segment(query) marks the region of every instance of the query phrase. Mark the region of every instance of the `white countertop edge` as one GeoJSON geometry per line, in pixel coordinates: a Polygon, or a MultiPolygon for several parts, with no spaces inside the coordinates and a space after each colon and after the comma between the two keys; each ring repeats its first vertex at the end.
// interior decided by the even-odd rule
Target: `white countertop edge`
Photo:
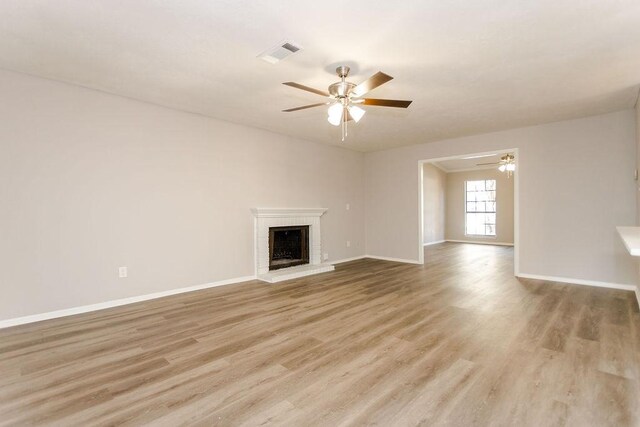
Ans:
{"type": "Polygon", "coordinates": [[[633,256],[640,256],[640,227],[630,226],[617,226],[616,229],[629,253],[633,256]]]}

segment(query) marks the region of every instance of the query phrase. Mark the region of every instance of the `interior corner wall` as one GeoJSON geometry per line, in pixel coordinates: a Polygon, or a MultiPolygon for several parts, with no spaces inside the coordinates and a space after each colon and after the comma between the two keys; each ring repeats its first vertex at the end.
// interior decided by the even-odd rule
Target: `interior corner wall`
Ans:
{"type": "MultiPolygon", "coordinates": [[[[640,100],[637,100],[635,108],[635,117],[636,139],[636,175],[640,170],[640,100]]],[[[636,226],[640,226],[640,178],[636,178],[635,192],[636,200],[636,226]]],[[[640,282],[640,260],[636,256],[636,270],[639,281],[640,282]]],[[[636,294],[640,304],[640,283],[636,286],[636,294]]]]}
{"type": "Polygon", "coordinates": [[[366,221],[367,253],[371,255],[419,261],[420,242],[419,225],[419,180],[417,175],[419,161],[482,152],[518,149],[519,211],[519,273],[620,284],[635,284],[637,280],[635,264],[626,251],[616,232],[616,226],[635,223],[636,211],[634,174],[636,149],[635,113],[632,109],[608,114],[447,140],[367,153],[365,157],[366,221]]]}
{"type": "Polygon", "coordinates": [[[447,174],[442,170],[426,162],[423,166],[423,243],[426,244],[443,241],[445,238],[445,224],[446,192],[447,174]]]}
{"type": "MultiPolygon", "coordinates": [[[[636,144],[636,171],[640,171],[640,100],[638,100],[634,109],[635,113],[636,144]]],[[[636,225],[640,226],[640,177],[636,181],[636,225]]]]}
{"type": "Polygon", "coordinates": [[[510,244],[514,244],[514,177],[508,177],[506,173],[498,171],[497,168],[469,171],[453,172],[447,173],[446,198],[446,228],[445,236],[446,240],[458,240],[475,241],[489,243],[493,242],[510,244]],[[465,182],[469,180],[487,180],[496,179],[496,236],[490,237],[465,235],[465,182]]]}
{"type": "Polygon", "coordinates": [[[0,71],[0,257],[0,320],[36,314],[254,275],[254,221],[250,207],[329,208],[322,218],[322,251],[329,254],[329,261],[365,255],[363,182],[364,154],[131,100],[97,91],[7,71],[0,71]],[[118,279],[118,267],[128,266],[128,278],[118,279]]]}

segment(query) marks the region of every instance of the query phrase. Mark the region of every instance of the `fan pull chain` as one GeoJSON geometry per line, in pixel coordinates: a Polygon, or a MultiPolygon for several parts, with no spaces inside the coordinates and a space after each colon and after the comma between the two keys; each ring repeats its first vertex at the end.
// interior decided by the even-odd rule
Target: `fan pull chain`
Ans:
{"type": "Polygon", "coordinates": [[[344,121],[344,117],[342,120],[342,142],[344,142],[344,139],[346,135],[345,128],[345,127],[347,124],[348,123],[344,121]]]}
{"type": "Polygon", "coordinates": [[[344,138],[348,137],[348,122],[346,119],[344,122],[344,133],[343,140],[344,142],[344,138]]]}

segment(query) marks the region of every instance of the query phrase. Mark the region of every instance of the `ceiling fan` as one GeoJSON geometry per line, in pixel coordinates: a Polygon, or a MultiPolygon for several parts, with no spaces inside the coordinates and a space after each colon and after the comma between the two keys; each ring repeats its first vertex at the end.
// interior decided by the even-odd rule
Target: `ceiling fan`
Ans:
{"type": "Polygon", "coordinates": [[[351,69],[347,66],[341,66],[336,69],[336,73],[340,77],[341,81],[331,84],[326,91],[316,89],[293,82],[286,82],[282,84],[330,98],[329,101],[283,110],[283,112],[291,112],[326,105],[330,105],[328,109],[328,122],[335,126],[342,126],[342,141],[344,141],[348,131],[347,126],[348,121],[354,120],[357,124],[366,112],[357,105],[379,106],[401,108],[407,108],[413,101],[366,98],[361,97],[372,90],[393,79],[394,78],[380,71],[358,85],[345,80],[351,69]]]}
{"type": "Polygon", "coordinates": [[[501,172],[507,172],[507,176],[510,177],[515,169],[515,158],[513,154],[506,154],[500,157],[500,161],[496,162],[484,163],[476,164],[476,166],[495,165],[499,165],[498,170],[501,172]]]}

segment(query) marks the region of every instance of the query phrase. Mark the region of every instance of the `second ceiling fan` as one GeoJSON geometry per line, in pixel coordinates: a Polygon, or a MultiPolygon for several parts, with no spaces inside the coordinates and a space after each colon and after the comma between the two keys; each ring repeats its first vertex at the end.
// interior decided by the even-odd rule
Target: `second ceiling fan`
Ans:
{"type": "Polygon", "coordinates": [[[349,66],[341,66],[336,69],[336,73],[340,77],[341,81],[332,84],[328,87],[328,91],[323,91],[293,82],[286,82],[282,84],[330,98],[329,101],[283,110],[283,112],[291,112],[326,105],[330,105],[328,109],[328,122],[335,126],[342,126],[342,142],[347,135],[347,122],[353,120],[357,123],[364,116],[365,112],[359,105],[377,106],[401,108],[407,108],[413,101],[367,98],[362,97],[367,93],[394,78],[382,72],[378,72],[363,82],[357,85],[346,80],[350,70],[349,66]]]}
{"type": "Polygon", "coordinates": [[[501,156],[499,161],[497,162],[482,163],[476,164],[476,166],[499,165],[498,170],[501,172],[507,172],[507,177],[511,176],[515,170],[516,165],[515,164],[515,158],[513,154],[509,153],[501,156]]]}

